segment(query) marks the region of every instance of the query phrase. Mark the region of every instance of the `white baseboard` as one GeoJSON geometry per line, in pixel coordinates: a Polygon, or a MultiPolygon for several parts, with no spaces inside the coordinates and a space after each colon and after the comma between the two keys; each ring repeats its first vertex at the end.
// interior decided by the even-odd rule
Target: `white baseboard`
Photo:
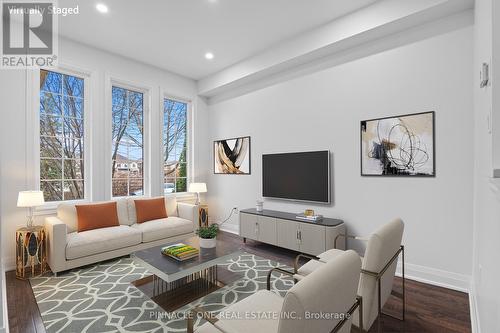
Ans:
{"type": "Polygon", "coordinates": [[[0,263],[0,273],[2,277],[1,292],[1,297],[3,321],[0,325],[0,333],[9,333],[8,314],[7,300],[6,289],[6,280],[4,263],[2,260],[0,263]]]}
{"type": "Polygon", "coordinates": [[[2,266],[3,270],[4,273],[10,271],[15,270],[16,268],[16,261],[15,257],[7,257],[9,258],[4,258],[2,262],[3,268],[2,266]]]}
{"type": "MultiPolygon", "coordinates": [[[[469,276],[456,273],[423,266],[407,263],[405,265],[405,277],[408,279],[437,286],[468,293],[470,291],[471,281],[471,277],[469,276]]],[[[398,262],[398,265],[396,273],[397,276],[401,276],[401,262],[398,262]]]]}
{"type": "MultiPolygon", "coordinates": [[[[469,293],[471,286],[471,277],[469,276],[456,273],[418,265],[406,263],[405,268],[405,275],[407,279],[413,280],[424,283],[445,288],[459,291],[469,293]]],[[[235,224],[224,224],[221,228],[221,230],[235,234],[239,234],[239,225],[235,224]]],[[[399,262],[396,274],[397,276],[401,276],[401,262],[399,262]]]]}
{"type": "Polygon", "coordinates": [[[474,283],[472,281],[471,284],[469,291],[469,301],[470,309],[471,329],[472,333],[479,333],[481,332],[480,325],[478,309],[477,300],[474,283]]]}
{"type": "Polygon", "coordinates": [[[239,235],[239,226],[234,224],[223,224],[220,228],[220,230],[234,234],[239,235]]]}

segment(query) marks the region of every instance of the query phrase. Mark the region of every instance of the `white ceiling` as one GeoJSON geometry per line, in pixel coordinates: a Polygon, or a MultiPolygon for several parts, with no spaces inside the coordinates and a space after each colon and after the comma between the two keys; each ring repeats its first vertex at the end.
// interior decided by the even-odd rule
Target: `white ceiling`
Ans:
{"type": "Polygon", "coordinates": [[[145,0],[141,1],[107,0],[80,1],[74,0],[59,1],[59,6],[70,7],[79,6],[80,14],[60,17],[58,33],[73,40],[134,59],[195,79],[203,78],[260,52],[276,44],[372,3],[377,0],[145,0]],[[97,2],[102,2],[110,8],[108,14],[101,14],[94,9],[97,2]],[[216,57],[210,62],[203,57],[207,51],[213,52],[216,57]]]}

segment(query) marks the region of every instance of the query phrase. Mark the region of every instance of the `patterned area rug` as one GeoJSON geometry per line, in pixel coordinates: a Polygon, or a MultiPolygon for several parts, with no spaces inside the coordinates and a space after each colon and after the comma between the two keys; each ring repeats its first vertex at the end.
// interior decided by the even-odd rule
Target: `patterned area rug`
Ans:
{"type": "MultiPolygon", "coordinates": [[[[124,258],[80,269],[76,269],[58,277],[49,277],[35,278],[30,280],[35,297],[47,332],[86,332],[93,333],[116,332],[186,332],[185,314],[196,305],[201,305],[210,311],[217,312],[265,287],[267,274],[272,267],[287,267],[270,260],[246,253],[234,257],[219,266],[240,274],[243,278],[187,305],[172,313],[166,312],[130,283],[151,274],[146,269],[138,265],[131,258],[124,258]]],[[[272,290],[283,295],[294,283],[287,277],[274,274],[272,290]]]]}

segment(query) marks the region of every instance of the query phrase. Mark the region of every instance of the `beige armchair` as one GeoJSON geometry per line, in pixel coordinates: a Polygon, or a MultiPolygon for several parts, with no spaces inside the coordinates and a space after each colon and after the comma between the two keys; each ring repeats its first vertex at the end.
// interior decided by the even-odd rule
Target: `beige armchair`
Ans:
{"type": "Polygon", "coordinates": [[[269,272],[267,282],[267,290],[261,290],[222,311],[215,317],[201,308],[195,308],[192,315],[188,321],[188,333],[265,333],[304,333],[308,332],[323,333],[350,333],[352,316],[358,307],[360,311],[359,324],[362,328],[362,299],[356,295],[360,277],[361,261],[358,255],[353,251],[345,251],[315,271],[293,286],[286,294],[284,298],[270,291],[271,283],[271,273],[276,272],[293,276],[293,272],[277,268],[269,272]],[[204,318],[208,321],[194,331],[194,320],[199,316],[204,318]],[[258,317],[258,313],[267,314],[265,318],[258,317]]]}
{"type": "MultiPolygon", "coordinates": [[[[363,300],[363,327],[368,331],[373,324],[375,320],[383,314],[382,309],[392,292],[393,281],[397,265],[397,259],[401,254],[402,258],[402,283],[403,287],[402,300],[402,317],[395,319],[404,320],[405,316],[405,288],[404,255],[404,246],[401,245],[404,228],[404,224],[401,219],[397,219],[384,225],[378,229],[368,238],[343,235],[339,236],[364,241],[366,241],[366,249],[362,262],[361,276],[359,281],[358,294],[363,300]]],[[[296,257],[294,270],[295,270],[294,280],[299,281],[343,253],[343,250],[332,249],[323,253],[316,257],[302,254],[296,257]],[[301,258],[312,259],[299,268],[299,262],[301,258]]],[[[353,317],[353,321],[356,326],[357,320],[357,312],[353,317]]],[[[378,330],[380,333],[380,320],[378,320],[378,330]]]]}

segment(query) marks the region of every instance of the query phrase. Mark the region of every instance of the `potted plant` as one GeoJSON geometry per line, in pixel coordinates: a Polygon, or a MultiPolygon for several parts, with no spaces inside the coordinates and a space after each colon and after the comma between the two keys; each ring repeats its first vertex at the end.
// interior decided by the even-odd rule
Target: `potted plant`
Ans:
{"type": "Polygon", "coordinates": [[[216,247],[216,237],[219,230],[219,225],[215,223],[207,226],[203,226],[196,230],[196,233],[199,237],[199,243],[200,247],[205,248],[212,248],[216,247]]]}

